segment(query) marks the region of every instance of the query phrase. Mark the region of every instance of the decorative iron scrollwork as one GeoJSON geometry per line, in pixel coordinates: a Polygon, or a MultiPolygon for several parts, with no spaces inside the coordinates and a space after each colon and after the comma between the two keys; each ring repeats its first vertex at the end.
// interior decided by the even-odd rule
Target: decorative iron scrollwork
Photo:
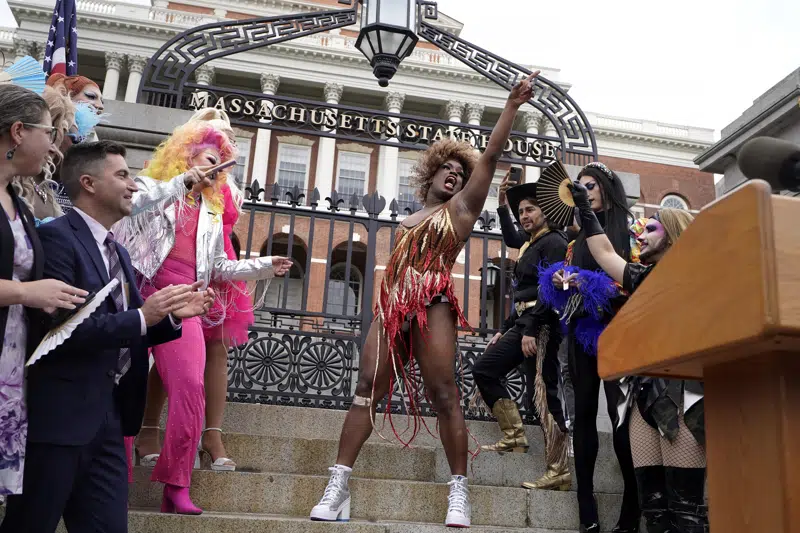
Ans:
{"type": "MultiPolygon", "coordinates": [[[[570,96],[556,84],[540,76],[535,82],[534,97],[528,102],[543,114],[553,125],[562,138],[565,151],[597,159],[597,149],[594,133],[582,111],[570,96]]],[[[429,23],[422,21],[420,25],[420,35],[466,65],[509,91],[522,78],[530,75],[531,71],[479,47],[429,23]]]]}
{"type": "Polygon", "coordinates": [[[352,5],[351,9],[326,11],[273,17],[266,17],[237,21],[227,21],[202,25],[180,33],[162,46],[148,62],[145,68],[139,93],[139,102],[168,107],[183,107],[184,86],[189,80],[192,73],[203,64],[215,59],[326,31],[351,25],[356,22],[357,2],[350,0],[344,5],[352,5]]]}

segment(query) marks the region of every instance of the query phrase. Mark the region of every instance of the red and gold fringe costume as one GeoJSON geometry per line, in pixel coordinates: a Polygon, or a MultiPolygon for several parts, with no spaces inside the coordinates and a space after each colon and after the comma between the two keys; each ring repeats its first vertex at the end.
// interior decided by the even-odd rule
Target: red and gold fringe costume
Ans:
{"type": "MultiPolygon", "coordinates": [[[[381,322],[388,347],[389,362],[392,366],[388,415],[391,422],[391,391],[395,383],[401,381],[408,398],[407,414],[414,417],[414,429],[411,438],[405,443],[395,430],[396,437],[405,445],[411,444],[418,431],[421,415],[418,408],[419,392],[414,367],[414,357],[410,342],[406,342],[403,329],[404,323],[410,323],[415,317],[424,336],[427,332],[427,307],[438,297],[445,296],[456,314],[461,327],[470,328],[455,295],[452,272],[455,262],[465,243],[458,236],[452,223],[447,202],[436,211],[411,229],[400,224],[396,234],[396,243],[388,264],[381,284],[379,298],[375,307],[375,315],[381,322]],[[408,356],[407,370],[397,341],[403,342],[403,347],[408,356]]],[[[381,361],[379,353],[377,369],[381,361]]]]}

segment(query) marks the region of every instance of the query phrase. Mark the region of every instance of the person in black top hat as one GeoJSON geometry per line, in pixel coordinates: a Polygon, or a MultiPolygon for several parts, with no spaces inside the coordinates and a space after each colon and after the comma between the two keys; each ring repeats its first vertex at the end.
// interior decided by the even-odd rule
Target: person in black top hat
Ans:
{"type": "Polygon", "coordinates": [[[502,452],[525,452],[529,448],[518,408],[501,382],[506,375],[521,363],[525,362],[529,396],[539,415],[545,442],[545,452],[548,470],[537,482],[523,483],[523,487],[553,490],[569,490],[571,483],[568,461],[569,440],[563,412],[558,396],[558,349],[562,338],[556,314],[548,307],[538,302],[539,266],[563,261],[567,250],[566,235],[545,218],[536,201],[536,182],[510,187],[508,174],[500,186],[498,214],[506,246],[520,249],[512,283],[514,303],[514,310],[502,329],[490,342],[486,351],[475,364],[472,374],[483,399],[497,419],[504,436],[497,444],[482,446],[484,450],[502,452]],[[509,213],[509,208],[523,229],[516,228],[509,213]]]}

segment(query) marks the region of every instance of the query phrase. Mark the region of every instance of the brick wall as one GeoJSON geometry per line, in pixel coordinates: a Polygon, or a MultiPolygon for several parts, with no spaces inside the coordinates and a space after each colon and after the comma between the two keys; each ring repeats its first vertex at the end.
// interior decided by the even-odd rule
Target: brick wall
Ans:
{"type": "MultiPolygon", "coordinates": [[[[641,195],[639,203],[658,205],[667,194],[675,194],[685,199],[692,210],[698,210],[715,199],[714,175],[695,169],[685,167],[603,156],[599,159],[613,170],[638,174],[640,178],[641,195]]],[[[652,209],[647,209],[647,215],[651,213],[652,209]]]]}

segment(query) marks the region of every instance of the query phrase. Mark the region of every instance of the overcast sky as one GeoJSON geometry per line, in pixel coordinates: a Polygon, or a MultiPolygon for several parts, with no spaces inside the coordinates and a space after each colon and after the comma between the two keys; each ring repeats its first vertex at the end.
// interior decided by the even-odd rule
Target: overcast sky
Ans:
{"type": "MultiPolygon", "coordinates": [[[[532,0],[439,0],[439,9],[466,25],[462,37],[518,63],[540,65],[561,69],[561,79],[572,83],[571,96],[587,111],[721,129],[737,117],[760,95],[800,66],[800,0],[673,0],[658,2],[650,0],[572,0],[568,2],[532,0]]],[[[0,26],[14,25],[5,0],[0,0],[0,26]]],[[[150,4],[149,0],[130,0],[134,3],[150,4]]]]}

